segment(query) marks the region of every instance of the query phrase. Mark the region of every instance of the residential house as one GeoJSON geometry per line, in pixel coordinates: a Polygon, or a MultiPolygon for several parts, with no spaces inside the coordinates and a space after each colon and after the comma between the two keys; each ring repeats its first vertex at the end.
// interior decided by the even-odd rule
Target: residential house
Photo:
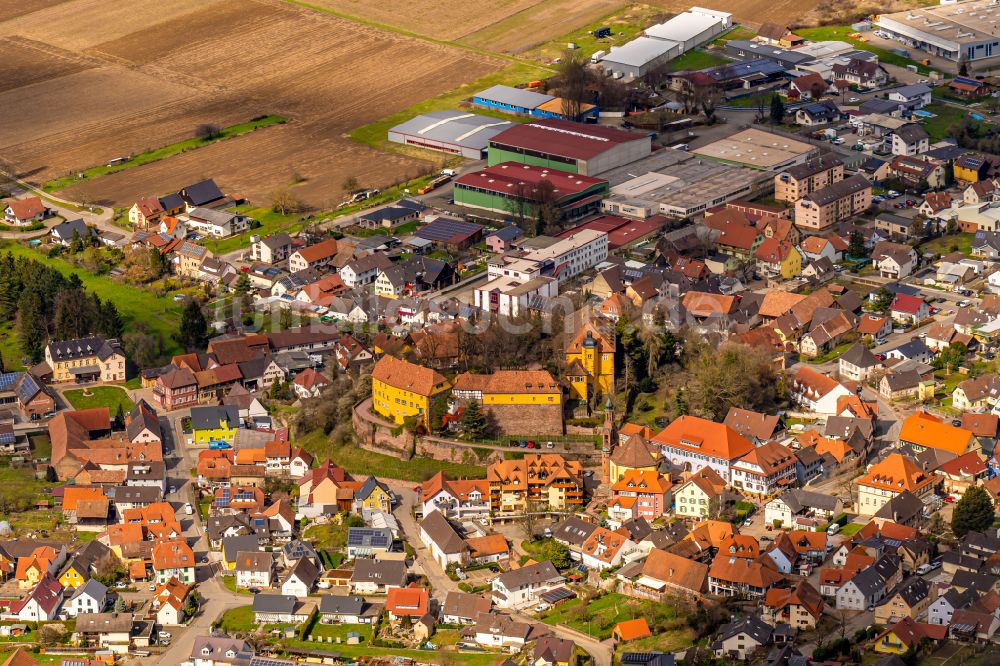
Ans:
{"type": "Polygon", "coordinates": [[[300,597],[306,597],[310,594],[320,577],[320,569],[312,558],[304,557],[296,562],[281,583],[280,587],[282,594],[300,597]]]}
{"type": "Polygon", "coordinates": [[[40,198],[36,196],[19,199],[9,200],[6,206],[3,210],[5,223],[12,226],[29,226],[44,219],[48,215],[48,210],[40,198]]]}
{"type": "Polygon", "coordinates": [[[424,517],[420,524],[420,539],[430,553],[432,558],[445,570],[451,564],[465,565],[469,561],[470,550],[468,545],[451,525],[442,513],[435,510],[424,517]]]}
{"type": "Polygon", "coordinates": [[[406,563],[398,560],[359,559],[356,563],[350,582],[353,593],[362,595],[379,594],[385,594],[389,589],[405,586],[407,571],[406,563]]]}
{"type": "Polygon", "coordinates": [[[699,520],[708,519],[718,513],[721,508],[719,504],[726,486],[726,480],[710,466],[705,466],[674,490],[674,509],[677,516],[699,520]]]}
{"type": "Polygon", "coordinates": [[[278,264],[288,259],[292,249],[292,240],[288,233],[283,232],[261,238],[252,239],[251,250],[251,258],[254,262],[258,262],[268,264],[278,264]]]}
{"type": "Polygon", "coordinates": [[[372,397],[374,410],[383,416],[401,425],[407,417],[416,417],[426,424],[430,414],[430,403],[438,395],[450,389],[450,385],[444,376],[431,369],[416,365],[385,354],[377,362],[372,373],[372,397]]]}
{"type": "Polygon", "coordinates": [[[794,246],[787,242],[777,240],[773,238],[769,238],[762,241],[755,252],[756,263],[758,271],[764,275],[774,277],[779,277],[783,279],[790,279],[801,274],[802,266],[802,256],[794,246]]]}
{"type": "Polygon", "coordinates": [[[887,99],[901,104],[905,110],[910,111],[920,109],[932,102],[932,90],[926,83],[916,83],[918,84],[905,85],[890,89],[887,94],[887,99]]]}
{"type": "Polygon", "coordinates": [[[847,63],[837,63],[833,65],[832,72],[834,80],[841,80],[860,87],[872,89],[882,87],[888,81],[888,75],[883,67],[878,63],[877,59],[850,58],[847,63]]]}
{"type": "MultiPolygon", "coordinates": [[[[872,262],[878,270],[881,277],[897,280],[911,275],[918,265],[918,257],[912,246],[886,241],[881,241],[875,245],[871,254],[872,262]]],[[[904,294],[896,294],[914,298],[904,294]]]]}
{"type": "Polygon", "coordinates": [[[399,587],[388,590],[385,607],[390,621],[393,625],[398,625],[405,617],[414,623],[428,612],[429,604],[429,595],[427,589],[414,586],[407,587],[399,587]]]}
{"type": "Polygon", "coordinates": [[[96,579],[92,578],[75,590],[62,607],[68,617],[75,617],[82,613],[102,613],[107,605],[108,597],[108,588],[96,579]]]}
{"type": "Polygon", "coordinates": [[[838,399],[845,396],[849,396],[853,393],[839,382],[803,364],[793,378],[790,392],[794,400],[801,406],[810,411],[823,414],[833,415],[838,413],[838,399]]]}
{"type": "Polygon", "coordinates": [[[812,518],[825,522],[829,521],[842,511],[842,503],[838,498],[828,495],[801,489],[790,489],[765,504],[764,520],[765,524],[786,527],[794,526],[797,517],[812,518]]]}
{"type": "Polygon", "coordinates": [[[234,569],[236,586],[244,589],[272,587],[275,566],[272,552],[252,551],[240,551],[237,555],[234,569]]]}
{"type": "Polygon", "coordinates": [[[55,620],[63,601],[63,586],[49,573],[45,573],[25,596],[9,605],[9,615],[21,621],[29,621],[38,622],[55,620]]]}
{"type": "Polygon", "coordinates": [[[935,597],[935,588],[926,580],[918,576],[914,576],[898,585],[887,593],[885,598],[875,607],[875,622],[884,626],[898,621],[904,618],[915,619],[923,615],[928,607],[935,597]]]}
{"type": "Polygon", "coordinates": [[[760,599],[764,597],[768,589],[775,586],[784,579],[770,559],[750,560],[734,556],[720,551],[713,559],[708,575],[708,588],[711,593],[723,596],[760,599]]]}
{"type": "Polygon", "coordinates": [[[747,439],[728,426],[692,416],[681,416],[672,422],[652,439],[653,443],[660,445],[663,457],[676,467],[682,468],[686,466],[693,470],[698,470],[706,466],[711,467],[724,480],[731,481],[731,470],[736,461],[751,451],[754,447],[747,439]]]}
{"type": "Polygon", "coordinates": [[[322,619],[335,624],[374,624],[377,620],[383,607],[381,604],[373,604],[367,601],[363,597],[354,595],[322,595],[320,602],[319,612],[322,619]]]}
{"type": "Polygon", "coordinates": [[[191,548],[184,540],[173,540],[154,544],[152,551],[152,564],[157,583],[162,584],[166,582],[171,578],[175,578],[183,583],[196,583],[195,573],[196,565],[194,553],[191,548]]]}
{"type": "Polygon", "coordinates": [[[897,453],[892,453],[880,462],[870,467],[867,473],[857,481],[858,495],[858,513],[863,516],[873,516],[889,500],[905,490],[922,499],[928,496],[932,491],[936,482],[933,476],[925,473],[912,459],[897,453]]]}
{"type": "Polygon", "coordinates": [[[492,599],[488,596],[452,591],[448,591],[440,610],[442,622],[446,624],[467,625],[474,625],[479,613],[489,613],[492,607],[492,599]]]}
{"type": "Polygon", "coordinates": [[[915,650],[923,643],[928,641],[937,642],[944,640],[948,635],[948,629],[942,626],[919,623],[910,618],[906,617],[886,629],[880,634],[876,638],[872,648],[876,653],[901,655],[905,654],[911,650],[915,650]]]}
{"type": "Polygon", "coordinates": [[[893,155],[904,156],[914,156],[919,155],[927,151],[929,147],[929,136],[922,126],[915,123],[909,123],[893,131],[891,135],[891,151],[893,155]]]}
{"type": "Polygon", "coordinates": [[[493,463],[486,469],[491,513],[516,513],[522,511],[531,502],[538,502],[554,510],[562,510],[583,505],[583,468],[578,461],[567,460],[559,454],[528,453],[522,460],[504,460],[493,463]]]}
{"type": "Polygon", "coordinates": [[[111,612],[109,613],[84,613],[77,616],[74,629],[74,634],[88,643],[116,654],[127,654],[131,648],[134,617],[131,613],[123,613],[111,612]]]}
{"type": "Polygon", "coordinates": [[[288,270],[293,273],[309,269],[320,269],[328,265],[338,253],[338,242],[334,239],[327,239],[320,242],[297,250],[289,254],[288,261],[288,270]]]}
{"type": "Polygon", "coordinates": [[[52,382],[66,382],[70,381],[83,382],[98,381],[108,383],[123,383],[125,379],[125,353],[117,340],[104,338],[103,336],[93,336],[74,340],[52,341],[45,346],[44,356],[47,367],[46,374],[51,374],[52,382]]]}
{"type": "Polygon", "coordinates": [[[381,553],[386,553],[392,550],[394,543],[394,538],[390,529],[386,528],[350,527],[348,531],[348,541],[347,552],[349,559],[374,557],[381,553]]]}
{"type": "Polygon", "coordinates": [[[838,370],[840,377],[854,381],[862,382],[867,380],[873,373],[881,368],[882,364],[864,344],[856,343],[841,355],[838,360],[838,370]]]}
{"type": "Polygon", "coordinates": [[[797,124],[807,126],[825,125],[839,121],[842,117],[842,113],[833,100],[826,100],[819,102],[815,102],[799,107],[795,109],[795,119],[797,124]]]}
{"type": "Polygon", "coordinates": [[[710,648],[717,659],[730,660],[747,660],[757,651],[771,644],[774,628],[753,615],[748,615],[743,619],[720,626],[717,638],[711,643],[710,648]]]}
{"type": "Polygon", "coordinates": [[[242,233],[248,230],[250,225],[250,218],[242,214],[203,207],[196,207],[190,209],[186,214],[177,217],[184,221],[189,231],[195,231],[216,238],[228,238],[234,235],[242,233]]]}
{"type": "Polygon", "coordinates": [[[733,487],[751,495],[762,497],[768,496],[793,483],[796,478],[796,459],[791,449],[775,441],[770,441],[756,447],[738,460],[732,465],[731,482],[733,487]]]}
{"type": "Polygon", "coordinates": [[[541,563],[529,564],[520,568],[502,573],[493,580],[491,593],[494,605],[500,608],[519,610],[537,602],[540,595],[562,585],[564,580],[549,560],[541,563]]]}
{"type": "Polygon", "coordinates": [[[814,629],[823,612],[825,604],[819,592],[807,580],[802,580],[794,588],[772,588],[767,591],[763,602],[761,619],[774,626],[780,623],[789,624],[794,630],[803,630],[814,629]]]}
{"type": "Polygon", "coordinates": [[[917,296],[911,296],[907,294],[900,293],[896,294],[890,307],[890,312],[894,321],[905,324],[917,324],[925,320],[929,317],[929,308],[926,302],[921,298],[917,296]]]}
{"type": "Polygon", "coordinates": [[[254,615],[254,622],[259,625],[268,624],[303,624],[314,611],[315,605],[310,602],[300,602],[295,596],[280,594],[260,593],[253,596],[252,608],[254,615]]]}
{"type": "Polygon", "coordinates": [[[468,517],[480,517],[489,513],[489,486],[487,480],[450,479],[442,471],[421,485],[420,498],[423,516],[429,515],[433,511],[439,511],[449,518],[462,519],[468,517]]]}
{"type": "Polygon", "coordinates": [[[917,453],[930,449],[934,449],[946,451],[955,455],[960,455],[970,451],[981,451],[981,444],[971,431],[946,423],[938,417],[922,410],[918,411],[904,419],[899,435],[900,442],[908,445],[917,453]]]}

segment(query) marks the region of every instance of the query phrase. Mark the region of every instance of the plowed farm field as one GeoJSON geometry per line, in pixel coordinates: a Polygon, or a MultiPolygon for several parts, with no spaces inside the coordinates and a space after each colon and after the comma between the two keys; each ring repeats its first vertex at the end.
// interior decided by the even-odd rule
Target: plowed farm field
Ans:
{"type": "Polygon", "coordinates": [[[663,8],[671,12],[678,13],[687,10],[693,5],[730,12],[734,15],[734,20],[752,26],[758,26],[765,22],[772,22],[784,25],[798,25],[803,23],[814,11],[819,4],[820,0],[712,0],[693,2],[686,0],[647,0],[652,4],[663,8]]]}
{"type": "Polygon", "coordinates": [[[288,185],[305,203],[324,208],[341,200],[340,183],[350,175],[366,186],[381,186],[417,173],[427,162],[406,155],[382,153],[349,140],[347,132],[505,67],[506,61],[469,50],[407,36],[275,0],[129,0],[79,0],[69,3],[0,0],[0,6],[18,6],[11,19],[0,13],[0,97],[4,120],[0,125],[0,156],[16,166],[20,174],[37,183],[113,159],[190,138],[199,123],[227,126],[268,114],[284,115],[290,122],[215,143],[157,162],[82,182],[61,192],[69,198],[124,206],[140,195],[162,194],[204,177],[214,177],[224,189],[265,205],[270,192],[288,185]]]}

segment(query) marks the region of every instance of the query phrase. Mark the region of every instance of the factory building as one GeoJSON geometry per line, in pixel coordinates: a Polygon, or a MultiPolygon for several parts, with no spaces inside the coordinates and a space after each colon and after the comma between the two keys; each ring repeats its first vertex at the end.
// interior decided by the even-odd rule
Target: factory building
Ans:
{"type": "Polygon", "coordinates": [[[560,120],[552,119],[515,125],[494,136],[489,140],[488,165],[491,166],[505,162],[515,162],[589,176],[595,176],[614,168],[640,160],[651,153],[651,140],[650,135],[597,125],[589,125],[560,120]]]}
{"type": "Polygon", "coordinates": [[[419,115],[390,129],[388,133],[388,141],[433,150],[472,159],[482,159],[486,157],[486,151],[490,138],[513,126],[513,122],[467,112],[451,110],[442,110],[419,115]]]}

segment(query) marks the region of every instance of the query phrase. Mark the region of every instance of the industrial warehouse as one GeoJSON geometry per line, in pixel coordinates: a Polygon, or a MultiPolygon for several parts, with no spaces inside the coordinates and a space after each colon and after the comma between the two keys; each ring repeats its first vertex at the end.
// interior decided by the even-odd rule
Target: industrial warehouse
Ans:
{"type": "Polygon", "coordinates": [[[732,15],[726,12],[696,7],[692,7],[689,11],[683,12],[663,23],[652,26],[645,30],[645,34],[619,47],[611,47],[610,52],[598,59],[600,66],[608,73],[620,78],[638,78],[693,49],[706,43],[732,27],[732,15]]]}
{"type": "Polygon", "coordinates": [[[696,149],[691,152],[707,158],[733,164],[768,170],[780,170],[792,165],[801,163],[818,154],[818,150],[814,146],[780,135],[751,128],[696,149]]]}
{"type": "Polygon", "coordinates": [[[512,126],[513,122],[470,113],[452,110],[445,110],[422,114],[390,129],[388,135],[389,141],[447,153],[471,159],[483,159],[486,155],[486,149],[490,138],[512,126]]]}
{"type": "Polygon", "coordinates": [[[584,125],[562,120],[552,119],[512,126],[490,139],[488,161],[490,166],[506,162],[515,162],[586,175],[595,176],[614,168],[634,162],[649,155],[651,151],[651,139],[649,135],[596,125],[584,125]]]}
{"type": "Polygon", "coordinates": [[[538,118],[561,118],[578,121],[590,120],[596,121],[599,116],[599,109],[593,104],[580,104],[572,115],[567,114],[567,103],[563,99],[531,90],[502,85],[496,85],[474,94],[471,100],[474,106],[495,111],[538,118]]]}
{"type": "MultiPolygon", "coordinates": [[[[608,182],[594,177],[573,174],[531,165],[506,162],[479,171],[463,175],[454,181],[454,202],[458,205],[509,215],[522,202],[538,202],[540,187],[544,180],[552,186],[552,204],[562,210],[564,220],[578,219],[599,210],[601,198],[608,193],[608,182]]],[[[526,214],[532,217],[533,212],[527,209],[526,214]]]]}
{"type": "Polygon", "coordinates": [[[996,24],[1000,16],[1000,5],[994,0],[973,0],[969,2],[953,3],[924,8],[915,8],[878,17],[875,24],[881,30],[910,47],[956,62],[964,60],[971,71],[986,72],[1000,64],[1000,38],[996,33],[996,24]]]}

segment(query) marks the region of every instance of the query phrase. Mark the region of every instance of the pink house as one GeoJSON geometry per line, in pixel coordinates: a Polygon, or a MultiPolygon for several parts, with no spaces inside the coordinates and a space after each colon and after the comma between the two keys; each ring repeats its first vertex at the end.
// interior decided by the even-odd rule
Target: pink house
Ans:
{"type": "Polygon", "coordinates": [[[502,228],[493,232],[486,237],[485,241],[491,253],[503,253],[513,249],[513,244],[524,236],[522,230],[516,226],[510,225],[502,228]]]}

